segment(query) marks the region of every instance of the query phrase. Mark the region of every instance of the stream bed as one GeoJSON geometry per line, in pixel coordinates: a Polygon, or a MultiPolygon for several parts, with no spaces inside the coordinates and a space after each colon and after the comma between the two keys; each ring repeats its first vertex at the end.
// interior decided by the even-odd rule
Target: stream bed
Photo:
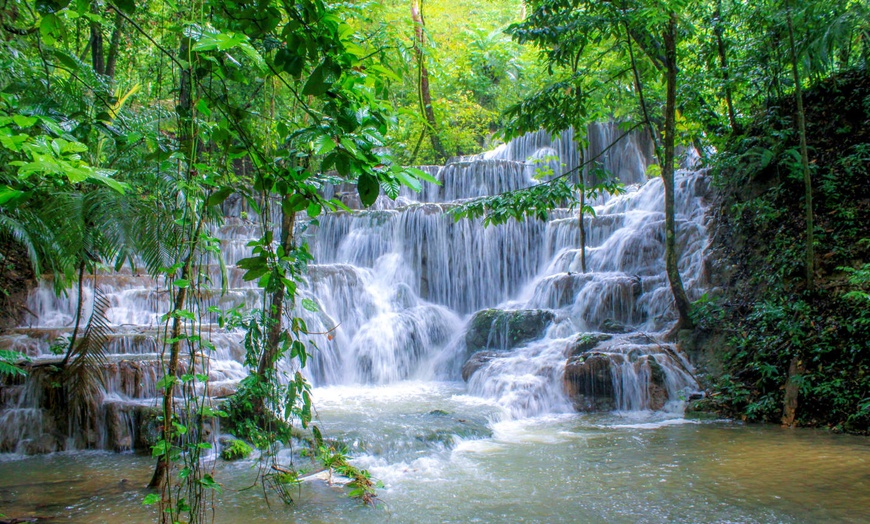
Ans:
{"type": "MultiPolygon", "coordinates": [[[[215,522],[375,522],[742,522],[866,522],[870,515],[870,443],[865,438],[831,434],[822,430],[791,430],[720,420],[687,420],[677,413],[644,411],[583,414],[564,413],[512,420],[497,403],[467,394],[463,382],[404,381],[385,386],[335,386],[315,389],[314,396],[320,423],[326,435],[349,443],[354,461],[384,483],[377,508],[363,506],[346,496],[345,489],[318,481],[305,482],[294,494],[296,505],[286,506],[272,493],[267,504],[259,484],[255,485],[256,461],[217,462],[215,477],[224,487],[215,502],[215,522]]],[[[0,455],[0,513],[7,518],[41,517],[46,522],[98,522],[131,524],[156,521],[156,510],[141,504],[154,461],[148,456],[81,450],[29,457],[0,455]]]]}

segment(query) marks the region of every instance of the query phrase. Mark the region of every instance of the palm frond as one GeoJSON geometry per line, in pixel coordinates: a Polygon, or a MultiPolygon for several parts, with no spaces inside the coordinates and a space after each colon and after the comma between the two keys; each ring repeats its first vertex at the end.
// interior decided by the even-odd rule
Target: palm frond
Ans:
{"type": "Polygon", "coordinates": [[[107,363],[108,342],[113,329],[107,318],[106,314],[112,304],[106,295],[100,288],[95,288],[94,293],[94,301],[93,310],[83,335],[71,350],[69,361],[64,373],[64,382],[72,410],[81,415],[93,412],[93,406],[97,406],[102,399],[102,391],[104,387],[104,381],[102,369],[107,363]]]}

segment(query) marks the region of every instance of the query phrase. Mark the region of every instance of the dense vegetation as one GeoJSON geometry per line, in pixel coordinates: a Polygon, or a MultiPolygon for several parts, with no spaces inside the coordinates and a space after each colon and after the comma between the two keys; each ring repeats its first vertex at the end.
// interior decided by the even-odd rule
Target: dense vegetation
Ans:
{"type": "MultiPolygon", "coordinates": [[[[174,304],[162,320],[162,434],[155,447],[154,502],[166,520],[202,521],[208,512],[208,494],[221,487],[198,459],[208,447],[207,420],[221,416],[260,450],[264,477],[284,495],[298,472],[279,464],[275,447],[302,436],[322,462],[351,476],[354,495],[371,503],[375,486],[365,471],[356,470],[313,424],[310,386],[300,372],[281,377],[276,363],[287,358],[304,367],[311,349],[305,322],[291,314],[295,307],[317,307],[296,297],[296,285],[312,255],[294,235],[297,223],[343,207],[340,201],[324,197],[327,186],[353,184],[363,206],[433,180],[422,170],[403,167],[481,151],[498,140],[541,128],[554,132],[573,126],[580,146],[588,123],[612,119],[652,137],[659,162],[649,174],[665,178],[668,271],[682,327],[712,331],[723,373],[713,381],[715,407],[752,419],[816,425],[867,432],[870,414],[867,198],[870,24],[864,1],[537,0],[529,2],[350,3],[249,1],[157,2],[65,0],[7,0],[0,8],[0,260],[9,271],[2,282],[11,309],[30,276],[45,275],[79,304],[72,336],[57,343],[56,385],[75,410],[86,411],[108,331],[98,295],[92,312],[83,311],[83,280],[100,271],[128,266],[156,277],[174,304]],[[723,248],[737,267],[728,290],[689,307],[676,266],[673,185],[677,147],[693,145],[716,172],[722,192],[723,248]],[[206,309],[196,297],[225,290],[225,280],[206,271],[209,260],[221,259],[215,232],[228,200],[240,201],[265,227],[240,267],[266,291],[256,311],[206,309]],[[206,354],[214,349],[201,329],[215,319],[220,326],[244,329],[248,377],[232,400],[219,408],[207,402],[206,354]]],[[[457,211],[457,216],[484,216],[488,222],[545,215],[550,208],[571,203],[588,213],[584,199],[598,191],[618,191],[612,181],[588,178],[591,167],[525,190],[470,203],[457,211]]],[[[22,355],[1,352],[0,375],[21,374],[22,355]]]]}
{"type": "Polygon", "coordinates": [[[836,430],[866,433],[870,427],[870,292],[870,225],[866,218],[870,212],[870,132],[870,79],[865,71],[854,71],[826,79],[806,94],[808,140],[815,190],[816,287],[807,290],[803,272],[803,207],[797,136],[793,131],[794,100],[783,99],[778,106],[753,121],[745,136],[735,137],[719,161],[717,179],[721,186],[718,248],[725,252],[728,265],[723,296],[696,305],[703,329],[720,338],[715,359],[723,374],[716,379],[713,405],[747,419],[811,426],[826,425],[836,430]],[[794,383],[797,405],[796,420],[783,420],[783,385],[794,383]]]}

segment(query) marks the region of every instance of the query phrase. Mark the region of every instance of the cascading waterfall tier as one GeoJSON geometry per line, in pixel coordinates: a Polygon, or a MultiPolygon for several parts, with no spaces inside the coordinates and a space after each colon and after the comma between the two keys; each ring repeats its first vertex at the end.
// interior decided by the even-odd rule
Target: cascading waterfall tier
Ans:
{"type": "MultiPolygon", "coordinates": [[[[595,217],[586,216],[587,273],[580,272],[579,223],[575,212],[554,209],[548,222],[529,220],[484,228],[480,220],[456,220],[446,212],[458,202],[539,184],[535,171],[543,167],[558,175],[578,167],[580,156],[571,130],[555,137],[543,132],[527,135],[486,154],[455,159],[446,165],[423,167],[442,184],[427,184],[419,194],[405,189],[395,201],[381,196],[371,209],[325,215],[298,233],[310,246],[315,259],[298,294],[317,303],[319,312],[298,307],[293,313],[305,320],[316,348],[306,372],[315,385],[394,382],[407,379],[466,380],[468,392],[500,403],[511,416],[520,417],[561,410],[662,409],[694,386],[690,366],[672,347],[655,337],[673,321],[672,301],[664,267],[664,201],[661,181],[645,177],[652,147],[640,133],[625,134],[615,123],[589,126],[585,156],[617,176],[626,186],[625,194],[595,200],[595,217]]],[[[164,281],[126,270],[85,277],[82,310],[91,312],[96,291],[110,304],[105,314],[114,329],[109,339],[100,396],[94,400],[87,424],[59,415],[42,365],[59,361],[52,344],[71,333],[76,309],[74,294],[57,296],[47,279],[31,292],[27,308],[33,313],[23,324],[0,335],[0,348],[25,352],[37,366],[27,380],[9,379],[0,388],[0,452],[40,453],[73,448],[145,449],[156,431],[163,315],[171,308],[164,281]]],[[[709,189],[703,172],[680,171],[675,178],[679,265],[690,298],[699,298],[705,287],[705,196],[709,189]]],[[[248,254],[248,242],[259,237],[262,228],[244,212],[244,201],[231,199],[225,204],[226,220],[213,234],[221,240],[228,284],[228,292],[204,291],[196,297],[206,306],[256,308],[262,304],[262,291],[234,265],[248,254]]],[[[243,334],[219,329],[216,316],[206,316],[200,331],[216,348],[207,361],[208,394],[217,399],[230,395],[245,376],[243,334]]],[[[324,188],[354,209],[360,206],[352,188],[324,188]]],[[[224,274],[216,260],[203,268],[214,283],[224,274]]]]}

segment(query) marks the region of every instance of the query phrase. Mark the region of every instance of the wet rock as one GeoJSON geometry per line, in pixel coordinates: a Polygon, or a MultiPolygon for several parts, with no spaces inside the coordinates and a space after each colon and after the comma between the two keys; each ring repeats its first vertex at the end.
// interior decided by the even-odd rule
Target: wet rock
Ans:
{"type": "Polygon", "coordinates": [[[602,332],[609,333],[614,333],[619,334],[626,333],[627,329],[625,325],[615,320],[611,319],[606,319],[601,322],[600,328],[602,332]]]}
{"type": "Polygon", "coordinates": [[[656,410],[662,409],[669,398],[666,384],[667,378],[664,370],[653,355],[648,355],[645,364],[649,367],[650,377],[648,386],[649,402],[649,409],[656,410]]]}
{"type": "Polygon", "coordinates": [[[140,406],[134,411],[134,424],[137,429],[134,441],[134,450],[141,451],[150,452],[153,445],[162,438],[162,427],[158,418],[160,414],[160,409],[156,407],[140,406]]]}
{"type": "Polygon", "coordinates": [[[130,433],[130,429],[126,422],[127,418],[122,406],[117,403],[107,403],[104,404],[107,447],[117,452],[126,451],[132,449],[133,445],[133,438],[130,433]]]}
{"type": "Polygon", "coordinates": [[[602,342],[612,339],[612,335],[604,333],[580,333],[566,348],[564,354],[568,358],[578,356],[593,349],[602,342]]]}
{"type": "Polygon", "coordinates": [[[23,441],[22,451],[27,455],[31,455],[53,453],[63,448],[58,440],[58,439],[48,434],[43,434],[36,438],[23,441]]]}
{"type": "Polygon", "coordinates": [[[474,315],[467,330],[465,339],[468,352],[472,353],[485,349],[498,349],[507,350],[515,348],[526,342],[541,338],[549,324],[554,320],[555,316],[553,312],[548,310],[509,310],[487,309],[478,312],[474,315]]]}
{"type": "Polygon", "coordinates": [[[467,382],[474,373],[494,359],[498,358],[499,356],[498,352],[490,351],[479,351],[471,356],[462,367],[462,379],[467,382]]]}
{"type": "Polygon", "coordinates": [[[610,355],[598,353],[586,353],[568,360],[565,367],[564,382],[565,391],[577,411],[605,411],[615,409],[616,405],[614,394],[610,355]]]}

